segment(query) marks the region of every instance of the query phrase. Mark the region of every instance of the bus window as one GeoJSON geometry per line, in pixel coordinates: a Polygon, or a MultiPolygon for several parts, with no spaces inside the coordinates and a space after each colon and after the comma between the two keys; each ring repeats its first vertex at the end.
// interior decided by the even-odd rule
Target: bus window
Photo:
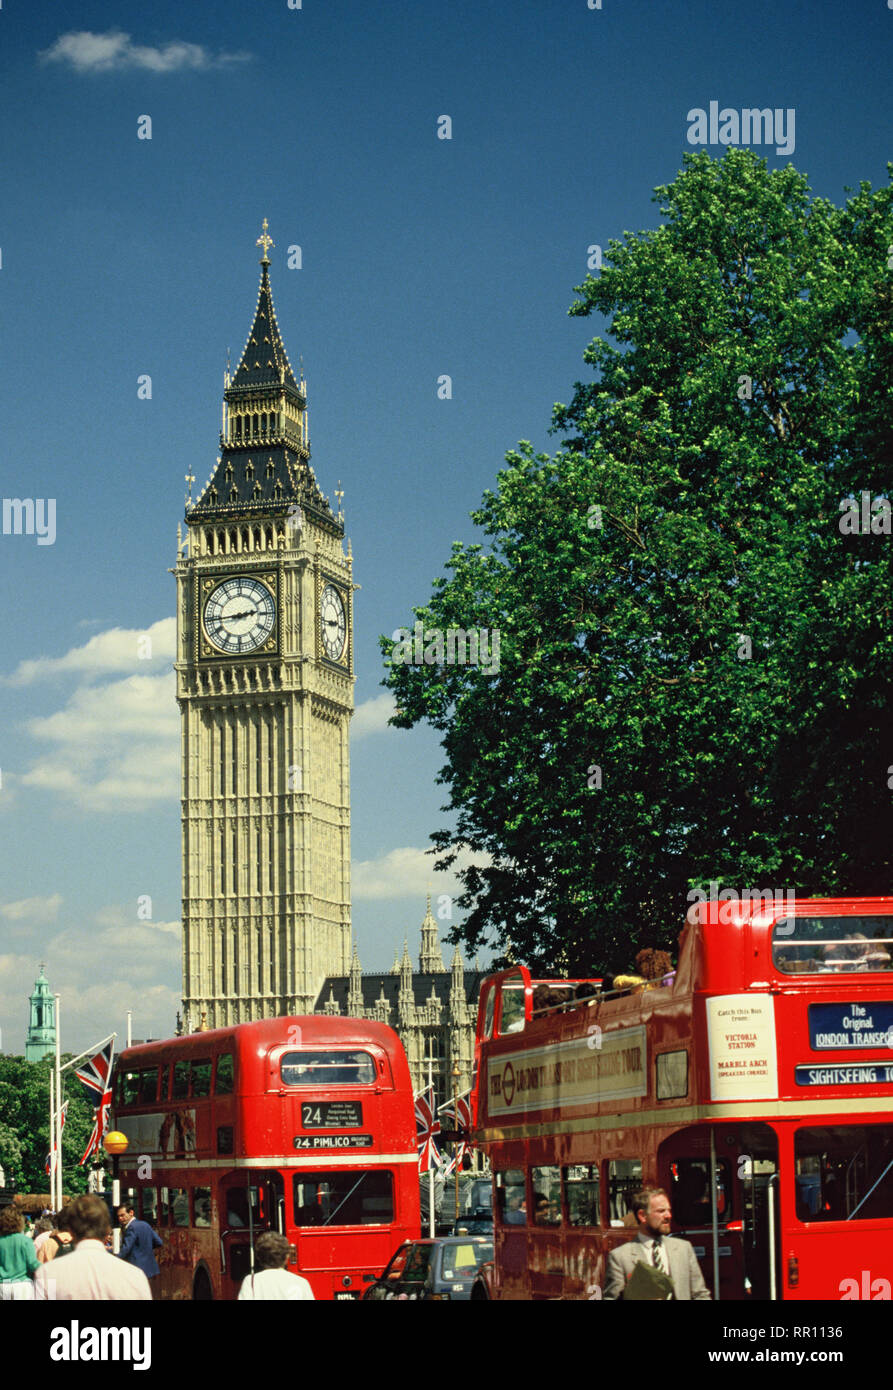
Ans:
{"type": "Polygon", "coordinates": [[[796,1217],[802,1222],[875,1220],[893,1217],[893,1125],[843,1125],[832,1127],[802,1128],[794,1133],[796,1217]]]}
{"type": "Polygon", "coordinates": [[[171,1099],[184,1099],[188,1097],[190,1064],[185,1060],[174,1063],[173,1071],[171,1099]]]}
{"type": "Polygon", "coordinates": [[[561,1196],[560,1171],[558,1167],[536,1167],[531,1169],[532,1207],[532,1223],[538,1226],[556,1226],[561,1224],[561,1196]]]}
{"type": "Polygon", "coordinates": [[[183,1188],[170,1188],[170,1200],[172,1219],[172,1224],[178,1227],[189,1227],[189,1199],[187,1190],[183,1188]]]}
{"type": "Polygon", "coordinates": [[[525,991],[523,983],[513,984],[508,984],[504,982],[501,988],[501,1014],[499,1028],[500,1035],[516,1032],[523,1030],[525,1022],[525,991]]]}
{"type": "Polygon", "coordinates": [[[232,1094],[234,1083],[233,1056],[229,1054],[223,1054],[217,1057],[216,1064],[215,1093],[219,1095],[232,1094]]]}
{"type": "Polygon", "coordinates": [[[232,1125],[217,1127],[217,1153],[224,1155],[228,1155],[234,1153],[234,1129],[232,1125]]]}
{"type": "Polygon", "coordinates": [[[118,1078],[118,1091],[117,1102],[119,1106],[126,1107],[138,1104],[140,1077],[138,1072],[121,1072],[118,1078]]]}
{"type": "MultiPolygon", "coordinates": [[[[712,1215],[709,1186],[709,1159],[677,1158],[670,1165],[671,1182],[669,1196],[672,1208],[674,1221],[680,1226],[709,1226],[712,1222],[712,1215]]],[[[717,1212],[719,1224],[725,1225],[732,1216],[728,1195],[731,1190],[731,1176],[728,1159],[719,1159],[717,1165],[717,1212]]]]}
{"type": "Polygon", "coordinates": [[[158,1194],[154,1187],[142,1188],[141,1197],[141,1216],[143,1220],[153,1225],[156,1224],[158,1217],[158,1194]]]}
{"type": "Polygon", "coordinates": [[[192,1095],[195,1099],[210,1096],[212,1065],[210,1059],[191,1062],[191,1073],[192,1095]]]}
{"type": "Polygon", "coordinates": [[[393,1221],[393,1174],[387,1170],[345,1170],[341,1172],[325,1172],[295,1175],[293,1188],[295,1224],[299,1226],[331,1226],[384,1224],[393,1221]]]}
{"type": "Polygon", "coordinates": [[[258,1229],[283,1229],[284,1183],[282,1175],[276,1172],[255,1171],[251,1172],[255,1183],[250,1187],[245,1183],[228,1187],[225,1198],[226,1216],[226,1227],[232,1229],[248,1228],[249,1224],[258,1229]],[[251,1205],[249,1210],[249,1195],[251,1205]]]}
{"type": "Polygon", "coordinates": [[[138,1100],[140,1104],[150,1104],[156,1102],[158,1087],[158,1068],[154,1067],[150,1069],[144,1069],[139,1073],[138,1094],[138,1100]]]}
{"type": "Polygon", "coordinates": [[[598,1164],[590,1165],[575,1165],[564,1168],[564,1185],[567,1216],[570,1225],[580,1227],[597,1227],[601,1226],[600,1209],[600,1185],[598,1164]]]}
{"type": "Polygon", "coordinates": [[[163,1186],[160,1190],[160,1201],[158,1221],[158,1225],[167,1225],[169,1221],[170,1211],[170,1189],[163,1186]]]}
{"type": "Polygon", "coordinates": [[[196,1187],[193,1192],[194,1226],[198,1228],[206,1228],[211,1226],[211,1193],[209,1187],[196,1187]]]}
{"type": "Polygon", "coordinates": [[[285,1053],[280,1060],[280,1074],[283,1085],[325,1087],[332,1085],[367,1085],[375,1082],[375,1065],[371,1055],[361,1051],[308,1051],[285,1053]]]}
{"type": "Polygon", "coordinates": [[[893,970],[893,939],[890,916],[811,917],[799,916],[779,920],[774,924],[772,938],[773,965],[784,974],[823,973],[861,973],[893,970]]]}
{"type": "Polygon", "coordinates": [[[497,1209],[502,1224],[523,1225],[527,1224],[525,1174],[520,1170],[507,1170],[495,1173],[496,1185],[497,1209]]]}
{"type": "Polygon", "coordinates": [[[642,1187],[642,1163],[638,1158],[627,1160],[611,1160],[608,1164],[608,1201],[610,1225],[616,1227],[636,1224],[635,1217],[630,1211],[630,1204],[633,1194],[642,1187]]]}
{"type": "Polygon", "coordinates": [[[495,987],[491,987],[488,993],[486,1002],[482,1038],[489,1039],[492,1034],[497,991],[495,987]]]}

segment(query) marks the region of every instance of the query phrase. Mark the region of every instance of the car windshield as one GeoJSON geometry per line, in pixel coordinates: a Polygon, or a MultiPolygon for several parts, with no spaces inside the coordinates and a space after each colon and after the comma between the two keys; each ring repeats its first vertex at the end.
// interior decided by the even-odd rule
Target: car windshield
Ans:
{"type": "Polygon", "coordinates": [[[472,1278],[481,1264],[493,1259],[493,1242],[482,1241],[468,1242],[459,1242],[445,1246],[443,1251],[442,1270],[443,1277],[449,1279],[472,1278]]]}

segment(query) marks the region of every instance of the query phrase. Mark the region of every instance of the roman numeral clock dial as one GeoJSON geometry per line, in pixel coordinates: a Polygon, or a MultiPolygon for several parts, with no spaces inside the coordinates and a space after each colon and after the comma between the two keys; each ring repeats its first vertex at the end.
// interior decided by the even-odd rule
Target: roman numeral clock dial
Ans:
{"type": "Polygon", "coordinates": [[[344,602],[338,590],[331,584],[325,584],[320,597],[320,635],[322,647],[325,654],[331,661],[341,661],[346,647],[347,624],[344,602]]]}
{"type": "Polygon", "coordinates": [[[214,588],[205,604],[203,617],[206,636],[215,649],[227,655],[239,655],[253,652],[264,645],[273,634],[275,624],[276,608],[272,593],[262,581],[251,576],[240,576],[225,580],[214,588]]]}

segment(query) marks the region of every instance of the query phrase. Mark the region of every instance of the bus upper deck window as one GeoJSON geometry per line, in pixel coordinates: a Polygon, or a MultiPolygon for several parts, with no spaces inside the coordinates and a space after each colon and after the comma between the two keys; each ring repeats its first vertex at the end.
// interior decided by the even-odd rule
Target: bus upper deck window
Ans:
{"type": "Polygon", "coordinates": [[[280,1072],[282,1083],[287,1086],[324,1088],[331,1085],[369,1085],[376,1080],[376,1072],[373,1057],[365,1051],[346,1051],[295,1051],[284,1054],[280,1060],[280,1072]]]}
{"type": "Polygon", "coordinates": [[[234,1081],[233,1060],[232,1054],[221,1054],[216,1060],[215,1093],[219,1095],[232,1094],[234,1081]]]}
{"type": "Polygon", "coordinates": [[[496,988],[491,986],[488,993],[486,1002],[482,1037],[487,1040],[492,1036],[496,998],[497,994],[496,988]]]}
{"type": "Polygon", "coordinates": [[[192,1085],[192,1095],[197,1098],[210,1096],[212,1064],[210,1060],[192,1061],[191,1067],[192,1085]]]}
{"type": "Polygon", "coordinates": [[[857,917],[830,916],[820,917],[799,916],[779,919],[774,925],[772,940],[773,962],[777,970],[785,974],[843,974],[893,970],[893,917],[881,915],[857,917]]]}
{"type": "Polygon", "coordinates": [[[503,983],[501,990],[501,1012],[499,1030],[501,1035],[523,1030],[525,1021],[525,995],[524,986],[520,983],[516,985],[503,983]]]}

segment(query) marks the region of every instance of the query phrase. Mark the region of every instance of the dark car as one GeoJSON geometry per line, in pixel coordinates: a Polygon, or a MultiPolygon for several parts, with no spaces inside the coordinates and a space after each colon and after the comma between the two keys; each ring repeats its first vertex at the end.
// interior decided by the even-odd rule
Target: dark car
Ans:
{"type": "Polygon", "coordinates": [[[468,1234],[404,1242],[395,1253],[382,1275],[365,1291],[364,1300],[470,1301],[472,1283],[480,1265],[493,1259],[494,1248],[492,1238],[468,1234]]]}

